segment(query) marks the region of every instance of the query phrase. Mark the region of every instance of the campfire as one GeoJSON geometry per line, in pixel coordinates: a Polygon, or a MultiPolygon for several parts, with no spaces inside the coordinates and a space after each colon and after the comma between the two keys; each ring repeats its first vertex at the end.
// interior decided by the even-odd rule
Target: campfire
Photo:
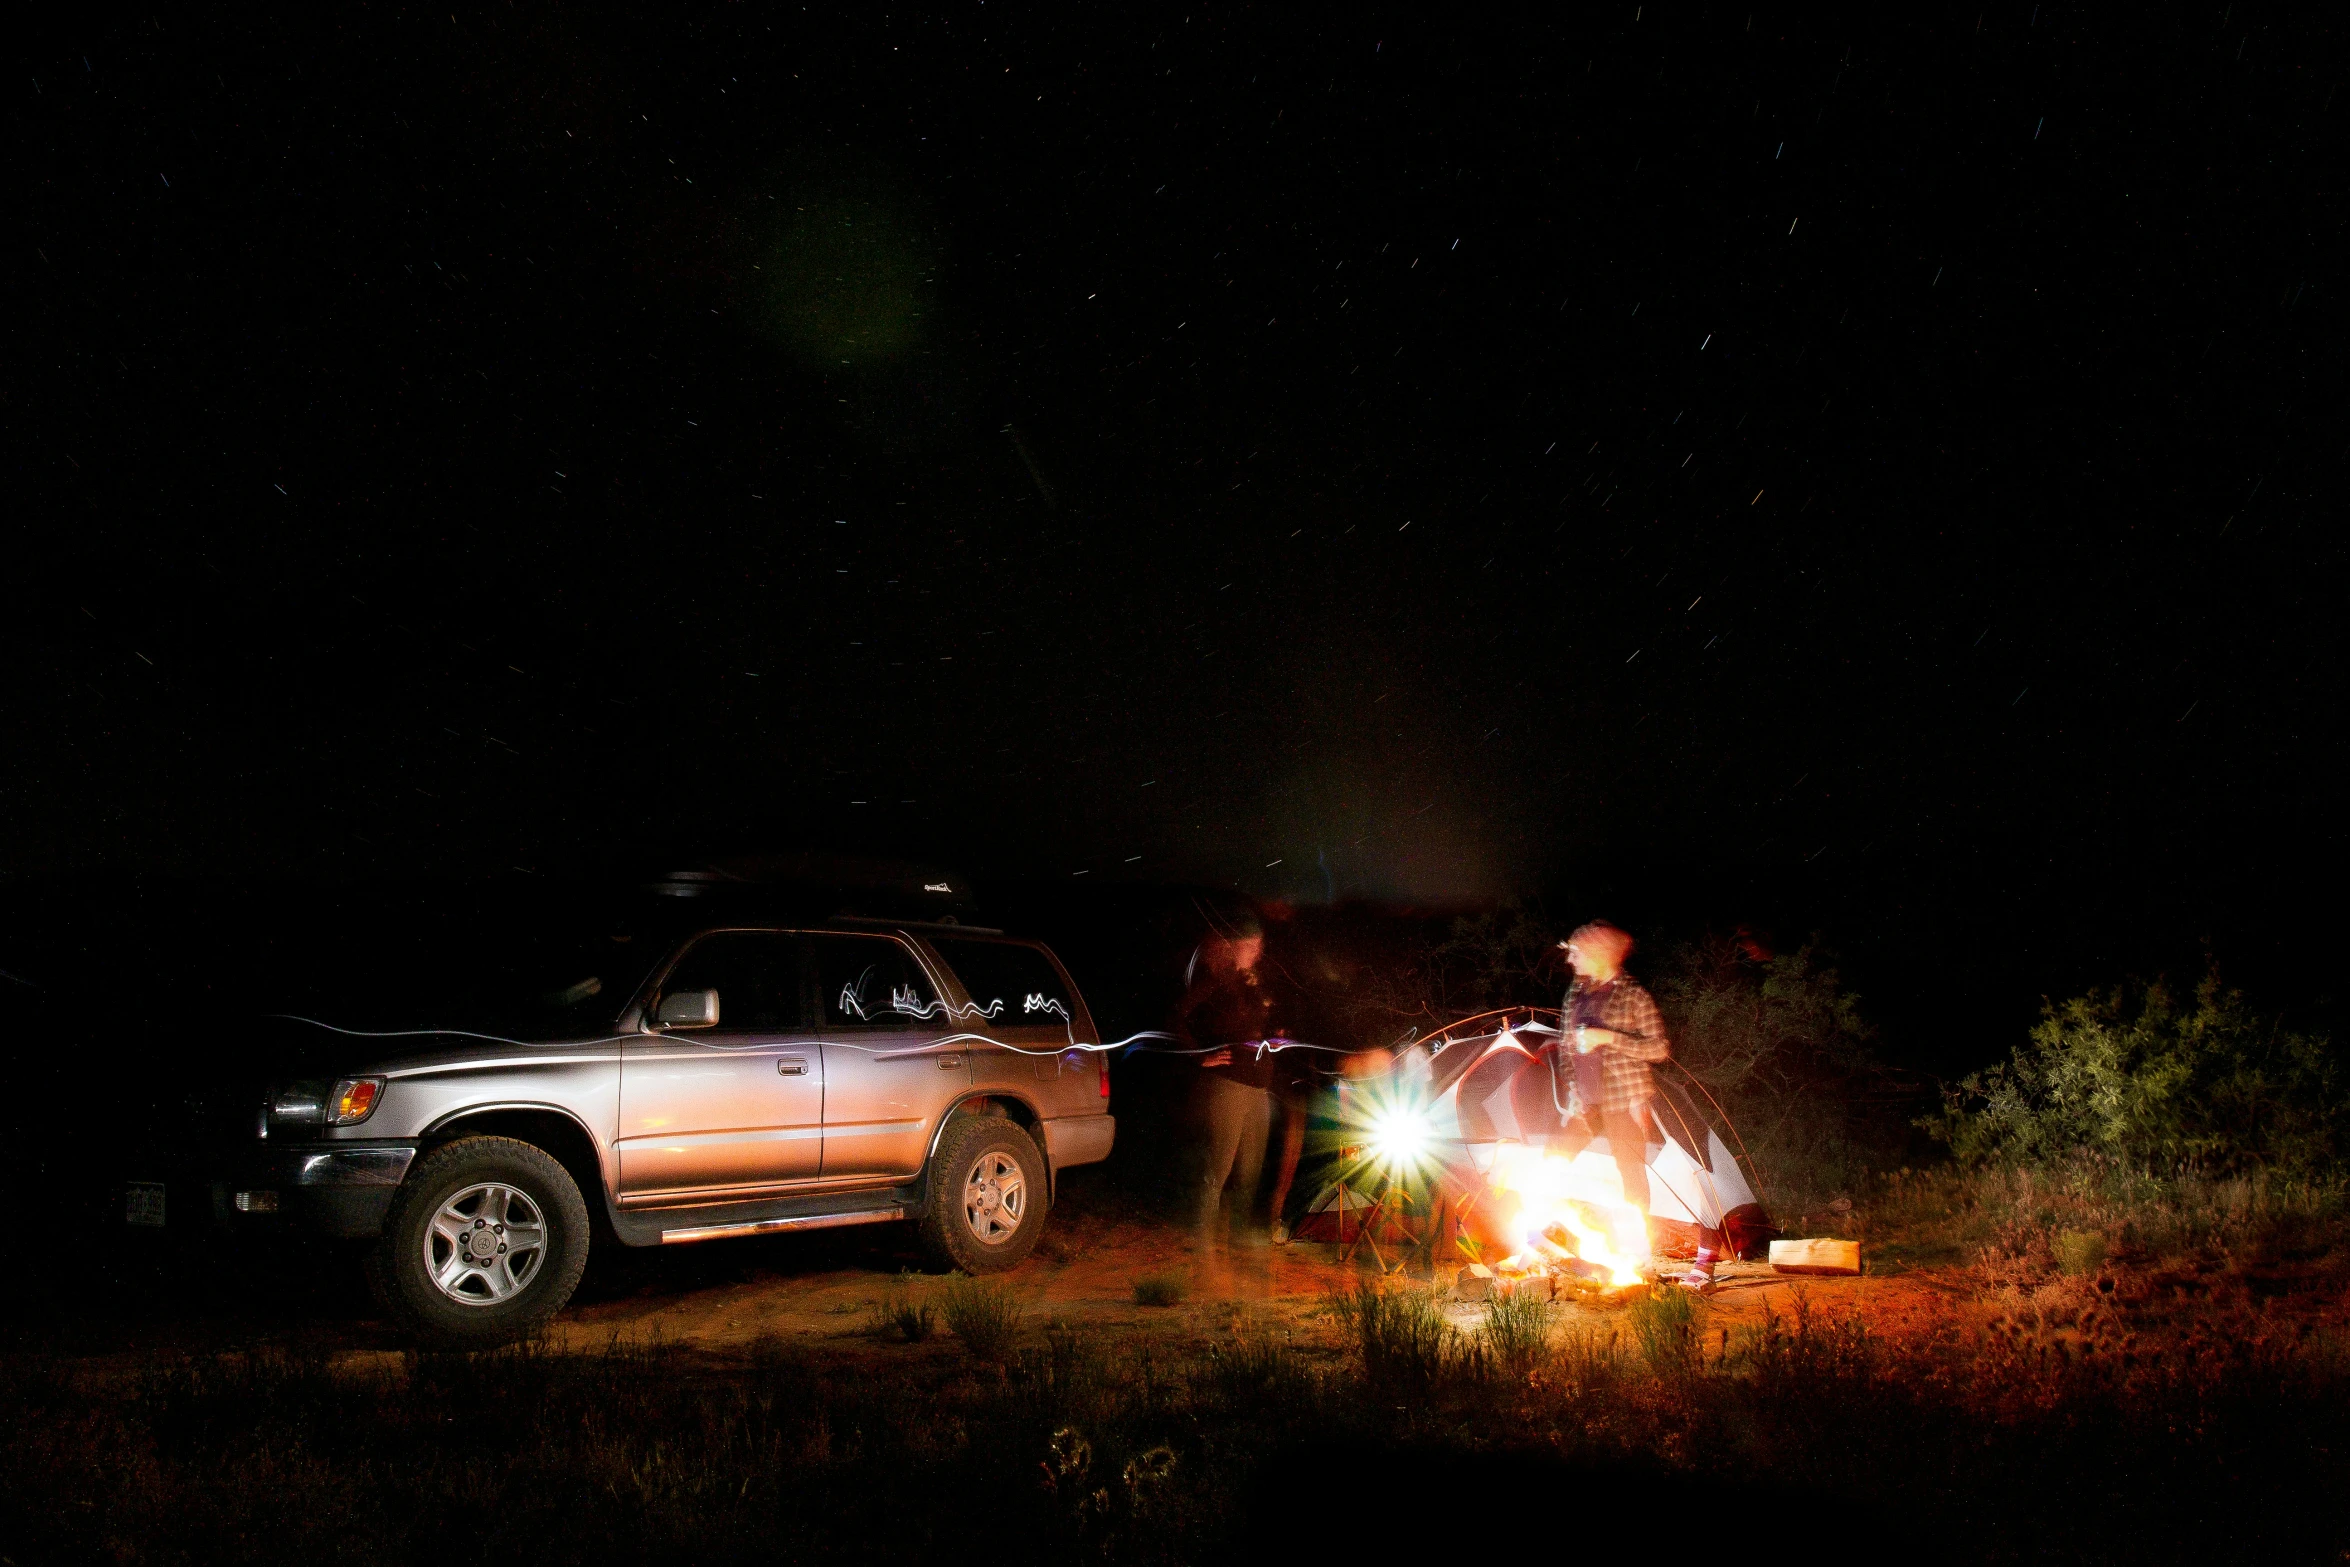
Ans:
{"type": "Polygon", "coordinates": [[[1518,1242],[1516,1250],[1493,1265],[1493,1272],[1504,1280],[1563,1274],[1619,1286],[1644,1282],[1638,1267],[1648,1259],[1645,1216],[1625,1201],[1613,1163],[1587,1156],[1569,1160],[1524,1143],[1499,1145],[1486,1184],[1503,1207],[1499,1222],[1518,1242]],[[1506,1212],[1514,1197],[1515,1214],[1506,1212]]]}

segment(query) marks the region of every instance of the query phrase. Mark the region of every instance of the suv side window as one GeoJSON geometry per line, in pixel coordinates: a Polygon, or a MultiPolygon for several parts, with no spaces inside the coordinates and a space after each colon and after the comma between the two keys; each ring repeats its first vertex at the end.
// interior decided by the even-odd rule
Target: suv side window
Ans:
{"type": "Polygon", "coordinates": [[[1035,948],[1015,943],[979,939],[932,937],[931,943],[951,967],[983,1017],[996,1028],[1045,1027],[1066,1028],[1074,1024],[1076,1007],[1071,989],[1049,957],[1035,948]]]}
{"type": "Polygon", "coordinates": [[[793,1032],[807,1027],[802,978],[801,939],[791,934],[735,931],[704,935],[693,944],[662,983],[663,994],[711,988],[719,992],[719,1030],[731,1032],[793,1032]]]}
{"type": "Polygon", "coordinates": [[[822,1021],[827,1028],[909,1027],[927,1024],[946,1025],[946,1008],[911,951],[894,937],[820,934],[809,938],[815,950],[822,1021]]]}

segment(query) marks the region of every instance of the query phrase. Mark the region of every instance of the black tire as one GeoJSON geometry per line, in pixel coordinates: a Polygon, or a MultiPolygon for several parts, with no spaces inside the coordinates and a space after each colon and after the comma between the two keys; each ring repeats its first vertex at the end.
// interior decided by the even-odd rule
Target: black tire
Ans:
{"type": "MultiPolygon", "coordinates": [[[[1049,1206],[1046,1164],[1034,1140],[1017,1123],[998,1117],[969,1116],[951,1120],[924,1176],[926,1202],[918,1230],[923,1249],[935,1265],[977,1275],[1008,1270],[1025,1259],[1041,1235],[1049,1206]],[[988,1210],[981,1188],[989,1184],[989,1166],[1001,1171],[1004,1160],[1016,1165],[1021,1176],[1020,1208],[1008,1231],[1003,1230],[1007,1209],[1000,1204],[988,1210]]],[[[996,1181],[998,1192],[1008,1183],[996,1181]]]]}
{"type": "Polygon", "coordinates": [[[490,1347],[528,1336],[567,1303],[581,1278],[591,1243],[588,1211],[576,1182],[555,1158],[531,1144],[503,1137],[477,1136],[454,1141],[418,1158],[396,1195],[382,1236],[367,1268],[372,1291],[396,1323],[428,1347],[462,1350],[490,1347]],[[453,1244],[448,1233],[469,1217],[486,1238],[478,1245],[488,1254],[479,1265],[453,1244]],[[510,1258],[499,1236],[528,1236],[535,1224],[539,1243],[510,1258]],[[453,1277],[452,1288],[436,1282],[436,1271],[453,1277]],[[533,1258],[518,1274],[511,1263],[525,1256],[533,1258]],[[434,1222],[446,1209],[452,1217],[436,1231],[434,1222]]]}

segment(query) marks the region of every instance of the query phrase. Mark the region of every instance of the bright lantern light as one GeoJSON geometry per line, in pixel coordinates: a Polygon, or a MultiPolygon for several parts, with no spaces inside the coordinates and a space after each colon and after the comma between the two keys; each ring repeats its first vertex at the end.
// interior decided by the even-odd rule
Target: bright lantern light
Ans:
{"type": "Polygon", "coordinates": [[[1375,1115],[1369,1125],[1368,1144],[1375,1157],[1390,1165],[1407,1166],[1415,1164],[1426,1155],[1433,1130],[1425,1114],[1411,1108],[1391,1107],[1375,1115]]]}
{"type": "Polygon", "coordinates": [[[1415,1182],[1426,1178],[1436,1166],[1439,1141],[1437,1124],[1425,1099],[1406,1084],[1363,1084],[1345,1098],[1343,1115],[1347,1130],[1344,1140],[1355,1148],[1364,1165],[1382,1169],[1389,1178],[1415,1182]]]}

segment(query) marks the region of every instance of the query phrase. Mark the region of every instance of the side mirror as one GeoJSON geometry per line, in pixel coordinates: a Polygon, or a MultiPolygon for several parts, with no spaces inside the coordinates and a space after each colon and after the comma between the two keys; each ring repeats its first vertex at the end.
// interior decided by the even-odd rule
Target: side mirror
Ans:
{"type": "Polygon", "coordinates": [[[664,995],[659,1002],[656,1015],[656,1025],[666,1028],[707,1028],[716,1026],[720,1018],[719,992],[713,988],[678,992],[664,995]]]}

